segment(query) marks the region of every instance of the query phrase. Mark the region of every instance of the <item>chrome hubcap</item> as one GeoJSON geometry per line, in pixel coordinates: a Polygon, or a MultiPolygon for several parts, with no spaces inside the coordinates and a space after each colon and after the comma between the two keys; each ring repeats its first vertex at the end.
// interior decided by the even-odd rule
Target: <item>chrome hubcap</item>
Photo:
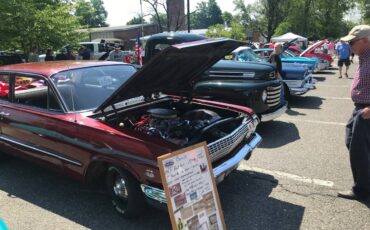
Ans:
{"type": "Polygon", "coordinates": [[[125,182],[123,178],[117,178],[113,187],[113,188],[115,195],[121,198],[126,199],[128,198],[128,194],[127,189],[125,182]]]}

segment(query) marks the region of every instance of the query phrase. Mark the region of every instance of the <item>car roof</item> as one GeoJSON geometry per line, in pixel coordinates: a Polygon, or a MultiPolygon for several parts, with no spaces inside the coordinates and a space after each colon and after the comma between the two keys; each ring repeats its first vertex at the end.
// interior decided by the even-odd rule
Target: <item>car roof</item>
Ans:
{"type": "Polygon", "coordinates": [[[0,72],[19,72],[35,74],[45,76],[43,77],[48,77],[58,72],[74,69],[97,66],[120,65],[127,65],[127,64],[120,62],[96,61],[77,61],[71,60],[73,61],[60,61],[40,62],[26,63],[7,65],[0,67],[0,72]]]}

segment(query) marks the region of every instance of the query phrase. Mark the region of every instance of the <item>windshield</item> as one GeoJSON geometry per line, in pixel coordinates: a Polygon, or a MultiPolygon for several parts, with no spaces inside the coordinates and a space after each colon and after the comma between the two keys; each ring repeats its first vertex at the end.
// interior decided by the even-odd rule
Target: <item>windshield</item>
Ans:
{"type": "Polygon", "coordinates": [[[288,55],[292,57],[296,57],[297,55],[293,52],[289,50],[285,50],[284,52],[288,55]]]}
{"type": "Polygon", "coordinates": [[[235,55],[233,59],[237,61],[243,62],[252,61],[256,62],[260,62],[264,61],[263,59],[256,54],[250,49],[246,49],[241,51],[240,51],[237,53],[233,55],[235,55]]]}
{"type": "Polygon", "coordinates": [[[52,76],[51,78],[60,94],[69,111],[78,111],[95,109],[101,104],[126,81],[136,72],[135,68],[129,65],[114,65],[110,66],[105,66],[91,67],[71,70],[60,72],[52,76]]]}

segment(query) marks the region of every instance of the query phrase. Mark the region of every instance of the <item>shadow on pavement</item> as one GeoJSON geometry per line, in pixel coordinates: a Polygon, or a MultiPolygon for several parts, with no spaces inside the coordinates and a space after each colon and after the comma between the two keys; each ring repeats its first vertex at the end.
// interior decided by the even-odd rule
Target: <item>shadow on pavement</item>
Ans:
{"type": "Polygon", "coordinates": [[[315,78],[318,82],[322,82],[326,81],[326,77],[318,76],[314,76],[314,80],[315,78]]]}
{"type": "MultiPolygon", "coordinates": [[[[319,75],[334,75],[337,73],[333,71],[321,71],[323,72],[318,72],[319,75]]],[[[314,78],[316,78],[315,74],[314,76],[313,74],[314,78]]]]}
{"type": "Polygon", "coordinates": [[[293,96],[289,99],[289,103],[292,108],[309,109],[320,109],[320,107],[325,99],[315,96],[308,96],[302,95],[304,96],[293,96]]]}
{"type": "Polygon", "coordinates": [[[276,199],[270,196],[274,188],[278,185],[278,181],[273,176],[252,171],[242,171],[238,170],[229,176],[223,183],[219,185],[219,190],[222,207],[224,211],[225,221],[229,229],[238,229],[242,230],[247,229],[269,229],[280,230],[287,229],[296,230],[300,229],[305,209],[304,207],[276,199]]]}
{"type": "MultiPolygon", "coordinates": [[[[139,219],[131,220],[126,220],[118,215],[111,204],[110,200],[104,191],[96,191],[78,182],[73,181],[63,176],[45,169],[32,165],[27,162],[14,158],[10,157],[0,163],[0,190],[8,193],[8,197],[14,197],[14,199],[21,199],[32,204],[68,219],[89,229],[108,229],[112,230],[117,229],[171,229],[169,215],[165,212],[150,208],[139,219]]],[[[37,219],[32,220],[32,215],[30,217],[30,223],[37,222],[37,219]]],[[[23,227],[25,223],[21,223],[23,227]]],[[[64,227],[60,226],[61,230],[64,227]]]]}
{"type": "Polygon", "coordinates": [[[299,131],[295,124],[293,123],[278,121],[271,121],[269,122],[265,122],[258,125],[257,132],[262,136],[263,140],[261,144],[260,143],[259,148],[275,148],[280,147],[300,139],[299,132],[299,131]]]}
{"type": "MultiPolygon", "coordinates": [[[[148,208],[141,218],[134,220],[127,220],[120,217],[113,209],[105,193],[92,190],[79,183],[44,169],[15,158],[9,158],[0,163],[0,190],[6,192],[11,199],[23,200],[76,223],[90,229],[107,229],[111,230],[118,229],[146,229],[171,229],[168,213],[152,208],[148,208]]],[[[304,207],[296,205],[269,197],[273,189],[279,182],[272,176],[255,172],[236,170],[218,187],[226,222],[228,229],[299,229],[301,224],[304,211],[304,207]]],[[[37,222],[36,216],[42,217],[41,213],[31,214],[22,213],[21,216],[30,215],[29,223],[37,222]]],[[[19,223],[23,226],[28,223],[19,223]]],[[[14,225],[18,226],[18,222],[14,225]]]]}

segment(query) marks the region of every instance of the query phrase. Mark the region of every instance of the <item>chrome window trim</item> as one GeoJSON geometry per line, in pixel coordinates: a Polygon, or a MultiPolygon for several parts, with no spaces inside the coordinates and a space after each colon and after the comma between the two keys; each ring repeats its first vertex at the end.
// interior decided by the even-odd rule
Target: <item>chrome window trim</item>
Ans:
{"type": "Polygon", "coordinates": [[[33,151],[39,152],[42,154],[58,159],[74,165],[81,167],[82,165],[82,163],[81,162],[72,160],[62,156],[56,153],[52,153],[52,152],[37,148],[33,146],[17,141],[10,138],[8,138],[1,134],[0,139],[1,140],[5,142],[21,146],[22,147],[27,148],[33,151]]]}

